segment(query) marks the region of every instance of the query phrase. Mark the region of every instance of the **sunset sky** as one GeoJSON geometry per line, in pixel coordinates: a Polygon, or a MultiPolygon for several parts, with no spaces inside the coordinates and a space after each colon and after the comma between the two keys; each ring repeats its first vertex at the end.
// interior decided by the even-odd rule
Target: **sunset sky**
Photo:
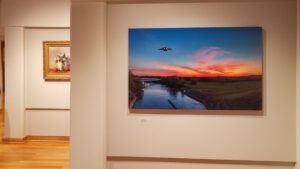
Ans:
{"type": "Polygon", "coordinates": [[[165,28],[147,29],[129,29],[129,69],[134,74],[138,76],[177,76],[194,77],[237,76],[258,75],[262,75],[262,29],[259,27],[241,27],[237,28],[173,28],[169,29],[165,28]],[[173,48],[167,51],[158,50],[163,47],[173,48]]]}

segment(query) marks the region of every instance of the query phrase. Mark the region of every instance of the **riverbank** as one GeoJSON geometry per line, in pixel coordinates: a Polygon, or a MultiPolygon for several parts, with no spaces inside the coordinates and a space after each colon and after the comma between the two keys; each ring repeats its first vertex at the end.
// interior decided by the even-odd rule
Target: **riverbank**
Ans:
{"type": "Polygon", "coordinates": [[[222,77],[208,78],[174,77],[164,77],[160,79],[156,77],[154,78],[147,77],[143,78],[132,78],[129,94],[129,108],[135,108],[135,104],[137,104],[136,108],[153,109],[170,109],[174,108],[181,109],[203,109],[203,107],[208,110],[262,110],[262,83],[261,76],[247,76],[245,77],[222,77]],[[180,93],[182,93],[187,96],[186,98],[182,97],[178,97],[180,93]]]}
{"type": "Polygon", "coordinates": [[[133,108],[134,105],[137,99],[137,97],[135,95],[133,99],[129,101],[129,108],[133,108]]]}

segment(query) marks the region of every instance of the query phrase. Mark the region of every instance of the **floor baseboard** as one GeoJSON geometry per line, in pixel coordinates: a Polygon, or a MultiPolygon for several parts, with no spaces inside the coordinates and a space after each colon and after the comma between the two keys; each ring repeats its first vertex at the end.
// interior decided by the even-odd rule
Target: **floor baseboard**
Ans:
{"type": "Polygon", "coordinates": [[[196,163],[215,164],[221,164],[240,165],[254,165],[273,166],[285,166],[294,167],[296,163],[295,161],[267,161],[247,160],[236,160],[216,159],[196,159],[182,158],[178,158],[158,157],[140,157],[120,156],[107,156],[107,160],[109,161],[122,162],[168,162],[187,163],[196,163]]]}
{"type": "Polygon", "coordinates": [[[5,143],[23,143],[25,141],[24,138],[2,138],[2,142],[5,143]]]}
{"type": "Polygon", "coordinates": [[[69,141],[70,139],[70,137],[68,136],[27,136],[23,139],[26,141],[69,141]]]}
{"type": "Polygon", "coordinates": [[[2,141],[4,143],[24,143],[26,141],[69,141],[70,139],[70,137],[68,136],[27,136],[23,138],[3,138],[2,141]]]}

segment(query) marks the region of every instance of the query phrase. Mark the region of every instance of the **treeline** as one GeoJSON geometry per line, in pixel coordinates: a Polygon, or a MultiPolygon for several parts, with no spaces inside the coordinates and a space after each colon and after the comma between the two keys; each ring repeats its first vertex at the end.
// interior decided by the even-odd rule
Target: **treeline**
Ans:
{"type": "MultiPolygon", "coordinates": [[[[209,82],[226,82],[243,81],[258,81],[262,80],[262,76],[260,75],[251,75],[249,76],[230,77],[226,77],[222,76],[214,77],[190,77],[191,78],[195,78],[198,80],[196,81],[209,82]]],[[[189,77],[185,77],[187,78],[185,79],[189,79],[189,77]]]]}
{"type": "Polygon", "coordinates": [[[183,87],[185,87],[186,84],[191,85],[195,85],[199,82],[220,82],[224,83],[228,82],[232,82],[251,81],[260,81],[262,80],[262,76],[260,75],[254,75],[250,76],[232,77],[225,77],[221,76],[217,77],[180,77],[176,76],[160,77],[142,77],[145,78],[159,78],[161,79],[160,82],[161,83],[166,85],[172,89],[179,89],[183,87]]]}
{"type": "Polygon", "coordinates": [[[142,91],[143,85],[139,77],[135,76],[130,70],[129,72],[129,105],[133,104],[132,102],[136,100],[137,98],[142,96],[142,91]]]}
{"type": "Polygon", "coordinates": [[[178,89],[184,87],[185,84],[185,80],[181,77],[171,76],[169,77],[161,77],[160,83],[164,84],[171,88],[172,89],[178,89]]]}

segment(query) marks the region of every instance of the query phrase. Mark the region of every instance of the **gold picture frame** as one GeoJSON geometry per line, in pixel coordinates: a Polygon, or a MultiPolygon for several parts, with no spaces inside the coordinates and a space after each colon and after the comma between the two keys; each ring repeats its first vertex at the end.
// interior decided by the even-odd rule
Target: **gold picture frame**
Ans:
{"type": "Polygon", "coordinates": [[[47,81],[69,81],[70,79],[70,74],[71,68],[70,70],[71,65],[70,46],[70,41],[44,41],[43,44],[43,50],[44,70],[44,79],[47,81]]]}

